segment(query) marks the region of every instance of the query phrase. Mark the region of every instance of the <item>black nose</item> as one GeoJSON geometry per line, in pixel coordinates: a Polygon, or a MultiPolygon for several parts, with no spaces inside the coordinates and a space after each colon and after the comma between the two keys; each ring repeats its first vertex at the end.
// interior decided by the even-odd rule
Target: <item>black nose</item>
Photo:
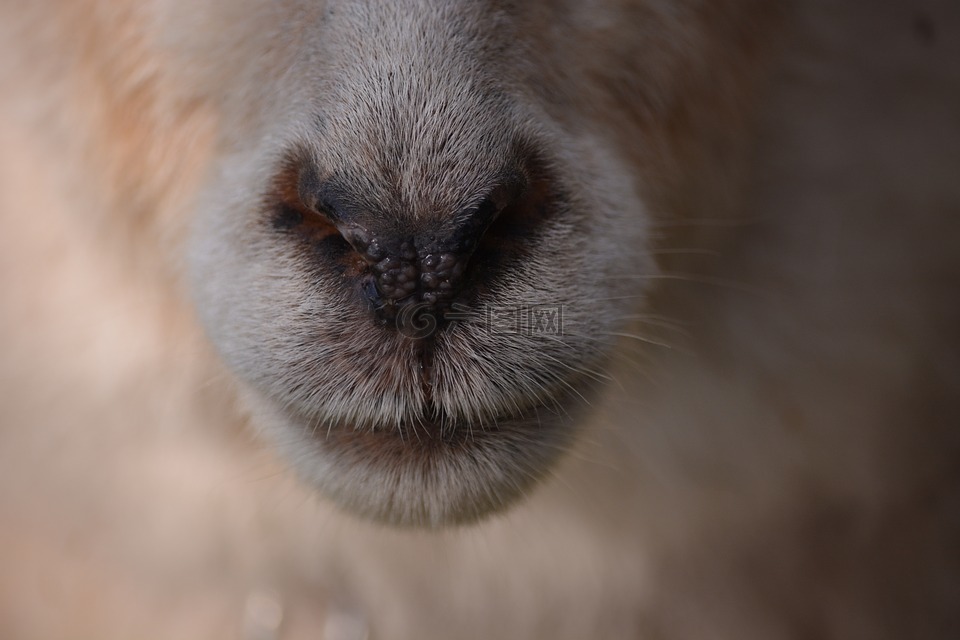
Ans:
{"type": "Polygon", "coordinates": [[[381,316],[391,318],[397,308],[407,304],[418,303],[423,310],[440,310],[459,293],[468,262],[483,232],[492,220],[490,213],[485,211],[483,216],[476,216],[477,224],[467,229],[457,229],[447,234],[430,233],[411,235],[393,232],[378,232],[363,228],[344,228],[340,233],[370,266],[370,280],[374,289],[368,289],[368,295],[381,316]]]}
{"type": "Polygon", "coordinates": [[[476,204],[458,211],[440,212],[427,223],[421,222],[402,224],[403,215],[372,215],[361,207],[351,206],[349,199],[326,184],[320,184],[312,172],[301,173],[298,195],[301,201],[331,224],[367,266],[366,273],[360,276],[360,287],[380,323],[403,330],[402,323],[421,322],[426,314],[436,323],[442,323],[445,313],[461,293],[470,271],[470,260],[487,230],[502,212],[521,197],[525,183],[518,173],[507,173],[492,179],[486,195],[476,204]]]}

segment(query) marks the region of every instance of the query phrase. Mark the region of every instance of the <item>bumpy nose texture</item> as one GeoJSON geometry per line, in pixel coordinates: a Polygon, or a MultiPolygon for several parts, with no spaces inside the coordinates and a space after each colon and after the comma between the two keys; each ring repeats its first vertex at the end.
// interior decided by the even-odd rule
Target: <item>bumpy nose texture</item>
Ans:
{"type": "Polygon", "coordinates": [[[520,170],[505,170],[489,178],[490,190],[478,205],[437,216],[431,225],[421,221],[404,222],[404,218],[358,203],[358,198],[340,184],[337,178],[320,179],[314,167],[308,164],[300,168],[292,199],[300,203],[301,208],[314,212],[324,226],[324,238],[334,234],[346,241],[361,259],[358,283],[377,317],[385,324],[402,329],[401,322],[430,315],[438,322],[463,289],[471,258],[487,231],[502,211],[519,203],[527,190],[527,180],[520,170]]]}
{"type": "Polygon", "coordinates": [[[464,237],[460,234],[446,242],[433,240],[420,247],[415,237],[387,237],[375,234],[365,229],[354,228],[342,231],[344,237],[370,266],[373,288],[366,291],[380,319],[393,320],[400,308],[410,304],[418,304],[423,311],[438,311],[456,295],[459,290],[473,248],[480,237],[464,237]]]}
{"type": "Polygon", "coordinates": [[[421,270],[420,281],[423,288],[422,302],[434,305],[445,301],[456,291],[457,286],[465,271],[467,258],[453,253],[441,253],[437,254],[428,254],[421,263],[421,270]]]}

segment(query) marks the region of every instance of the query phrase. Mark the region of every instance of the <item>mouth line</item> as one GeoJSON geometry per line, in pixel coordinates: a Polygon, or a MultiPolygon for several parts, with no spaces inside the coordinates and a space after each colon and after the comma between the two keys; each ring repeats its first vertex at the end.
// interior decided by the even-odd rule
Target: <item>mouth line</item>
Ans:
{"type": "Polygon", "coordinates": [[[482,427],[462,423],[453,428],[434,422],[412,426],[401,423],[391,428],[369,429],[340,428],[331,430],[323,440],[316,443],[330,472],[318,478],[318,487],[341,506],[365,518],[400,527],[412,526],[434,528],[473,523],[491,512],[500,511],[527,495],[527,489],[536,483],[567,447],[571,436],[570,423],[562,419],[543,420],[515,417],[482,427]]]}
{"type": "Polygon", "coordinates": [[[572,376],[563,382],[524,396],[499,398],[495,405],[474,407],[468,412],[460,414],[446,412],[437,402],[432,348],[419,353],[419,376],[417,380],[422,394],[416,406],[408,404],[405,410],[394,417],[381,414],[379,419],[368,413],[370,420],[355,415],[341,415],[327,413],[320,407],[302,412],[288,404],[285,414],[309,434],[310,439],[321,444],[333,434],[368,434],[372,437],[395,438],[415,449],[418,443],[456,444],[472,440],[488,440],[499,432],[549,430],[553,425],[570,422],[589,408],[588,399],[597,381],[587,376],[572,376]]]}
{"type": "MultiPolygon", "coordinates": [[[[551,408],[548,402],[542,402],[516,413],[500,414],[494,417],[473,420],[459,419],[447,419],[443,417],[422,415],[411,419],[404,419],[394,423],[384,423],[367,426],[346,422],[334,422],[325,429],[318,430],[318,435],[342,432],[367,433],[375,436],[396,437],[403,441],[410,441],[414,443],[425,440],[434,440],[450,444],[472,439],[479,435],[486,437],[503,429],[532,428],[539,428],[563,417],[559,409],[551,408]],[[540,414],[546,410],[550,415],[545,418],[540,414]]],[[[563,401],[557,398],[558,403],[563,401]]]]}
{"type": "Polygon", "coordinates": [[[570,447],[577,433],[577,424],[587,406],[581,394],[559,388],[534,400],[522,408],[470,419],[419,412],[412,417],[366,424],[345,419],[320,422],[274,405],[273,411],[291,429],[300,430],[301,438],[279,438],[274,442],[295,461],[299,474],[332,502],[357,516],[393,526],[437,528],[473,523],[491,513],[501,512],[524,497],[570,447]]]}

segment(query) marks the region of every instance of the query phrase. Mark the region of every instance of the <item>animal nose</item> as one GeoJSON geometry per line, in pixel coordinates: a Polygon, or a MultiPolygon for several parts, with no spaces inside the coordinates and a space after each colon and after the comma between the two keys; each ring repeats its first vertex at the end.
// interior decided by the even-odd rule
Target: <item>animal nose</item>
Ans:
{"type": "Polygon", "coordinates": [[[364,290],[378,317],[384,320],[393,320],[402,307],[415,304],[421,312],[439,314],[460,292],[469,260],[488,223],[446,234],[430,233],[411,235],[378,232],[358,227],[342,229],[341,234],[369,266],[369,274],[364,283],[364,290]]]}
{"type": "Polygon", "coordinates": [[[445,313],[462,292],[466,281],[470,280],[470,261],[486,232],[497,217],[520,197],[524,190],[524,181],[516,173],[491,180],[492,186],[479,202],[458,211],[439,212],[429,221],[408,219],[405,225],[403,216],[351,214],[352,208],[343,198],[331,197],[331,191],[316,183],[314,177],[307,174],[306,184],[302,179],[298,189],[300,198],[337,230],[365,266],[358,283],[375,316],[382,324],[404,330],[403,323],[422,322],[426,314],[435,326],[442,322],[445,313]]]}

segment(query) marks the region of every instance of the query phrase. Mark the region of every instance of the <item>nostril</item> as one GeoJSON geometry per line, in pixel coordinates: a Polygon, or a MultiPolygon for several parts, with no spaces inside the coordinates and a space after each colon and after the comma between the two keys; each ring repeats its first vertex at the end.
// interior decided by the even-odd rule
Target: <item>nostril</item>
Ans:
{"type": "Polygon", "coordinates": [[[315,170],[308,167],[302,168],[299,163],[290,162],[278,175],[273,184],[270,197],[275,202],[272,223],[275,229],[285,231],[294,231],[311,241],[319,241],[327,239],[341,239],[337,224],[337,214],[324,197],[324,190],[318,187],[319,183],[315,170]]]}
{"type": "Polygon", "coordinates": [[[342,192],[333,182],[321,180],[316,168],[311,164],[307,164],[300,167],[297,173],[295,193],[296,200],[313,213],[322,217],[332,224],[339,227],[344,224],[349,216],[349,208],[342,192]]]}
{"type": "Polygon", "coordinates": [[[357,225],[341,225],[340,231],[344,238],[364,261],[371,265],[383,260],[387,257],[387,252],[381,244],[380,240],[367,230],[357,225]]]}
{"type": "Polygon", "coordinates": [[[526,181],[519,173],[510,172],[505,174],[498,179],[495,187],[482,199],[478,205],[466,209],[456,216],[454,226],[453,237],[446,241],[449,247],[462,253],[471,253],[480,241],[487,230],[504,211],[508,210],[521,196],[525,189],[526,181]]]}
{"type": "Polygon", "coordinates": [[[285,232],[293,232],[313,243],[332,240],[344,241],[336,226],[327,219],[306,208],[296,200],[281,198],[274,208],[271,224],[275,230],[285,232]]]}
{"type": "Polygon", "coordinates": [[[436,210],[435,215],[415,218],[406,214],[411,206],[388,198],[374,198],[342,176],[320,176],[314,164],[300,159],[284,165],[274,184],[274,227],[294,237],[307,240],[313,259],[325,275],[335,273],[346,278],[342,281],[386,326],[395,326],[402,310],[412,306],[442,322],[445,312],[455,303],[471,304],[471,297],[495,280],[509,274],[509,266],[529,254],[529,247],[561,200],[555,196],[556,182],[542,164],[528,158],[515,168],[502,171],[488,182],[488,190],[457,211],[436,210]]]}

